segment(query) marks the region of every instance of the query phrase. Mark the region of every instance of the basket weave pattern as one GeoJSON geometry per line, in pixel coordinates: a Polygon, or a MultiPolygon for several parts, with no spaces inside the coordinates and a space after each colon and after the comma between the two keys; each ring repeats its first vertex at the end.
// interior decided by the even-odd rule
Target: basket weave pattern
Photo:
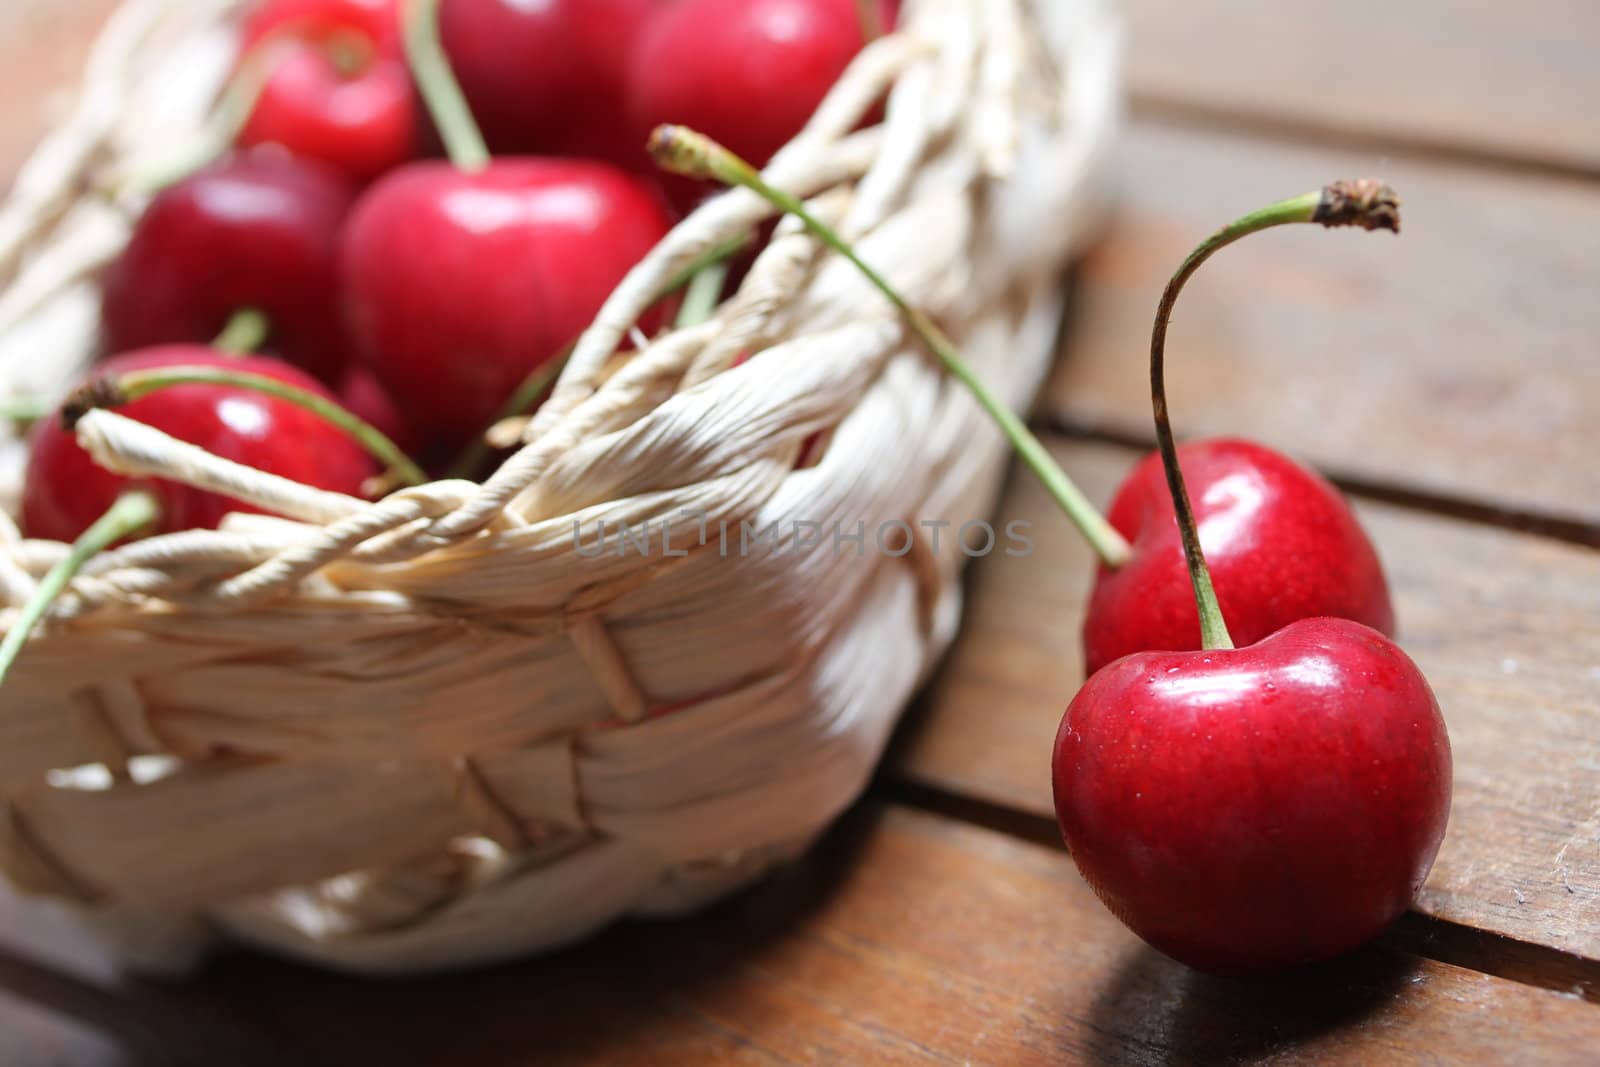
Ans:
{"type": "MultiPolygon", "coordinates": [[[[311,489],[215,458],[109,411],[90,413],[79,437],[104,466],[213,488],[286,517],[232,516],[221,530],[162,535],[103,554],[72,585],[0,694],[0,867],[18,887],[75,902],[136,964],[177,964],[219,933],[350,970],[394,971],[463,964],[561,944],[621,915],[673,913],[712,900],[803,848],[861,791],[906,700],[951,637],[960,611],[958,527],[990,514],[1006,454],[998,433],[853,269],[786,220],[714,318],[615,354],[662,285],[703,253],[770,216],[766,203],[741,190],[713,199],[674,230],[619,287],[579,343],[552,396],[525,428],[522,446],[487,483],[437,482],[372,503],[311,489]],[[818,461],[800,464],[808,439],[827,435],[818,461]]],[[[767,168],[772,183],[806,197],[910,298],[946,324],[984,379],[1019,408],[1034,394],[1049,356],[1060,306],[1059,270],[1096,218],[1117,99],[1118,22],[1094,0],[910,0],[901,31],[866,48],[808,126],[767,168]],[[886,120],[863,129],[860,122],[887,90],[886,120]]],[[[236,1],[131,0],[106,30],[77,109],[24,172],[0,220],[0,388],[57,394],[94,355],[94,277],[120,247],[140,204],[94,193],[95,182],[198,127],[227,65],[236,1]]],[[[66,546],[23,539],[0,514],[0,628],[66,546]]],[[[0,497],[15,501],[19,442],[0,468],[0,497]]]]}

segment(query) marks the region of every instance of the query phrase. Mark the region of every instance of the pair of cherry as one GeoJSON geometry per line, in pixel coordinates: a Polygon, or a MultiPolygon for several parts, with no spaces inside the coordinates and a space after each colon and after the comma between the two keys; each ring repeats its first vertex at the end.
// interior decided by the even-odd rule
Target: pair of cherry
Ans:
{"type": "Polygon", "coordinates": [[[1111,524],[1134,539],[1126,563],[1101,566],[1084,622],[1084,649],[1090,678],[1067,708],[1055,741],[1051,770],[1058,821],[1079,869],[1109,908],[1153,946],[1205,970],[1234,973],[1321,960],[1366,942],[1401,915],[1421,888],[1442,839],[1450,807],[1451,757],[1445,725],[1424,675],[1391,640],[1395,615],[1375,551],[1346,504],[1325,480],[1268,448],[1229,439],[1175,448],[1168,420],[1163,370],[1167,318],[1183,284],[1212,252],[1258,229],[1294,221],[1398,230],[1398,203],[1377,183],[1338,183],[1318,194],[1283,202],[1225,227],[1191,254],[1169,284],[1158,310],[1150,353],[1159,451],[1139,465],[1112,505],[1111,524]]]}

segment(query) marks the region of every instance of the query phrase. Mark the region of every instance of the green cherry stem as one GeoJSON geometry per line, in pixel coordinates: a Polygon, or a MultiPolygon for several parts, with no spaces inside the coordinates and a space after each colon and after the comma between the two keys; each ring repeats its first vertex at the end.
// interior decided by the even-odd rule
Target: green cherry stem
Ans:
{"type": "Polygon", "coordinates": [[[856,0],[857,15],[864,42],[870,43],[885,35],[885,26],[878,0],[856,0]]]}
{"type": "Polygon", "coordinates": [[[496,415],[494,421],[473,439],[452,462],[446,474],[447,478],[469,479],[475,477],[494,449],[488,437],[493,428],[506,420],[521,417],[541,403],[550,391],[569,360],[576,345],[575,341],[568,343],[555,357],[542,364],[525,377],[513,394],[496,415]]]}
{"type": "Polygon", "coordinates": [[[1178,460],[1169,417],[1164,378],[1164,352],[1168,324],[1175,301],[1187,281],[1213,253],[1243,237],[1265,229],[1288,224],[1315,223],[1328,227],[1355,226],[1365,229],[1399,231],[1399,201],[1390,187],[1369,179],[1336,182],[1320,190],[1276,203],[1236,219],[1209,237],[1191,252],[1168,282],[1158,305],[1151,338],[1150,373],[1154,422],[1168,487],[1173,501],[1197,605],[1204,649],[1234,648],[1222,614],[1201,547],[1196,520],[1178,460]]]}
{"type": "Polygon", "coordinates": [[[0,420],[6,421],[24,426],[30,425],[46,417],[54,411],[54,407],[37,397],[16,396],[0,399],[0,420]]]}
{"type": "Polygon", "coordinates": [[[246,307],[234,313],[222,331],[213,342],[212,347],[226,354],[245,355],[258,351],[264,343],[270,331],[270,322],[264,313],[257,309],[246,307]]]}
{"type": "Polygon", "coordinates": [[[691,279],[674,323],[679,329],[697,325],[709,319],[718,305],[728,273],[728,266],[725,260],[719,260],[700,269],[691,279]]]}
{"type": "Polygon", "coordinates": [[[1104,519],[1017,415],[988,389],[962,358],[956,346],[925,313],[909,304],[882,275],[860,258],[851,245],[811,213],[799,199],[766,183],[755,168],[706,136],[682,126],[660,126],[650,135],[650,152],[661,167],[687,176],[712,179],[750,189],[784,212],[795,215],[815,237],[851,262],[902,314],[909,327],[935,353],[950,374],[963,384],[999,427],[1009,442],[1108,567],[1117,568],[1127,561],[1131,550],[1125,539],[1104,519]]]}
{"type": "Polygon", "coordinates": [[[71,547],[67,556],[51,568],[27,602],[0,644],[0,685],[32,632],[56,600],[89,559],[119,541],[157,523],[160,515],[159,503],[151,493],[132,489],[122,494],[112,505],[71,547]]]}
{"type": "Polygon", "coordinates": [[[466,172],[482,171],[491,162],[491,155],[450,64],[442,43],[439,26],[440,0],[411,0],[404,18],[405,49],[415,80],[444,143],[447,155],[455,166],[466,172]]]}
{"type": "Polygon", "coordinates": [[[268,395],[303,408],[351,436],[387,467],[387,480],[410,487],[427,483],[429,477],[384,434],[335,402],[323,396],[264,375],[213,367],[179,365],[127,372],[119,375],[96,378],[68,398],[62,409],[64,421],[70,427],[91,408],[121,406],[156,391],[178,385],[193,384],[225,386],[268,395]]]}

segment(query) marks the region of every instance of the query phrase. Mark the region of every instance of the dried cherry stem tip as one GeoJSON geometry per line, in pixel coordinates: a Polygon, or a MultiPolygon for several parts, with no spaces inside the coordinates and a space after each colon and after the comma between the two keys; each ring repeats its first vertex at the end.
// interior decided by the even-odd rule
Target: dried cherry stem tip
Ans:
{"type": "Polygon", "coordinates": [[[706,178],[750,189],[782,211],[796,216],[816,238],[847,259],[901,312],[908,326],[940,360],[948,372],[967,388],[1106,565],[1115,568],[1125,563],[1131,553],[1127,541],[1105,520],[1010,407],[996,397],[966,363],[952,341],[923,311],[910,305],[886,279],[860,257],[852,246],[813,214],[799,199],[768,184],[755,168],[710,138],[683,126],[663,125],[653,130],[648,148],[655,161],[666,169],[691,177],[706,178]]]}
{"type": "Polygon", "coordinates": [[[1199,614],[1204,649],[1233,648],[1201,547],[1194,512],[1178,462],[1170,421],[1164,383],[1164,348],[1171,311],[1185,283],[1213,253],[1247,235],[1275,226],[1311,222],[1328,227],[1352,226],[1367,230],[1399,231],[1399,199],[1388,185],[1369,179],[1336,181],[1319,191],[1281,201],[1244,216],[1217,231],[1191,252],[1168,282],[1159,302],[1153,328],[1150,355],[1152,406],[1158,445],[1175,510],[1199,614]]]}
{"type": "Polygon", "coordinates": [[[21,610],[17,618],[0,643],[0,685],[32,632],[72,580],[92,557],[114,544],[160,521],[159,503],[153,495],[143,490],[132,490],[122,494],[112,505],[71,547],[67,555],[49,571],[21,610]]]}
{"type": "Polygon", "coordinates": [[[302,408],[348,434],[384,465],[390,483],[411,486],[424,484],[429,480],[425,472],[379,430],[326,397],[264,375],[212,367],[176,365],[95,378],[73,393],[62,406],[63,424],[70,430],[90,409],[119,407],[164,388],[189,384],[224,386],[267,395],[302,408]]]}

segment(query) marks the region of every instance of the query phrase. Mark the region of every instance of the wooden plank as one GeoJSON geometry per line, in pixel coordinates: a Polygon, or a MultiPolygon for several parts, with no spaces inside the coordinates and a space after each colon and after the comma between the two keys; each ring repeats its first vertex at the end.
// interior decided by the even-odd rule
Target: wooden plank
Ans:
{"type": "Polygon", "coordinates": [[[249,957],[226,960],[181,994],[193,1011],[290,1030],[331,1062],[420,1065],[979,1063],[1001,1064],[1253,1062],[1257,1063],[1587,1062],[1600,1036],[1600,1006],[1383,948],[1370,949],[1334,967],[1260,982],[1220,981],[1199,976],[1145,948],[1098,904],[1061,852],[928,814],[870,807],[853,814],[803,861],[706,917],[624,926],[577,950],[486,972],[397,983],[361,982],[249,957]]]}
{"type": "Polygon", "coordinates": [[[1324,130],[1520,158],[1600,172],[1600,116],[1590,104],[1600,98],[1600,8],[1590,0],[1537,0],[1516,5],[1483,0],[1347,0],[1336,8],[1309,0],[1235,0],[1219,5],[1172,0],[1127,0],[1131,26],[1130,77],[1136,103],[1188,113],[1209,112],[1286,124],[1308,131],[1324,130]]]}
{"type": "Polygon", "coordinates": [[[0,10],[0,69],[6,72],[0,83],[0,176],[0,191],[8,187],[19,166],[50,127],[67,113],[94,37],[116,4],[116,0],[7,0],[0,10]]]}
{"type": "Polygon", "coordinates": [[[219,1063],[246,1067],[276,1067],[287,1061],[272,1050],[283,1042],[278,1035],[258,1033],[250,1025],[202,1018],[160,986],[121,978],[106,951],[58,905],[40,899],[20,897],[0,883],[0,1063],[17,1067],[127,1067],[160,1064],[176,1067],[216,1067],[219,1063]]]}
{"type": "MultiPolygon", "coordinates": [[[[1600,959],[1600,621],[1600,554],[1545,539],[1381,505],[1361,504],[1358,510],[1379,547],[1394,590],[1402,640],[1429,678],[1447,717],[1455,761],[1455,793],[1449,832],[1418,908],[1425,913],[1593,960],[1600,959]]],[[[1082,608],[1092,577],[1090,555],[1059,519],[1031,478],[1015,475],[999,517],[1033,520],[1037,552],[1026,561],[996,555],[977,562],[965,628],[928,698],[925,716],[906,730],[896,770],[920,784],[1053,818],[1048,771],[1049,751],[1063,710],[1083,678],[1079,642],[1082,608]]],[[[1053,450],[1095,500],[1106,501],[1137,455],[1129,449],[1057,442],[1053,450]]]]}
{"type": "Polygon", "coordinates": [[[1392,180],[1406,202],[1401,237],[1296,227],[1258,236],[1220,253],[1187,288],[1176,309],[1168,344],[1169,393],[1179,433],[1241,433],[1308,456],[1340,476],[1600,525],[1600,359],[1595,359],[1600,313],[1591,282],[1600,275],[1600,188],[1576,181],[1455,170],[1410,159],[1384,160],[1361,152],[1299,148],[1140,122],[1122,143],[1122,209],[1106,240],[1082,265],[1068,350],[1049,389],[1050,410],[1069,421],[1151,439],[1146,362],[1151,319],[1162,285],[1183,256],[1203,236],[1242,212],[1340,177],[1373,174],[1392,180]]]}

